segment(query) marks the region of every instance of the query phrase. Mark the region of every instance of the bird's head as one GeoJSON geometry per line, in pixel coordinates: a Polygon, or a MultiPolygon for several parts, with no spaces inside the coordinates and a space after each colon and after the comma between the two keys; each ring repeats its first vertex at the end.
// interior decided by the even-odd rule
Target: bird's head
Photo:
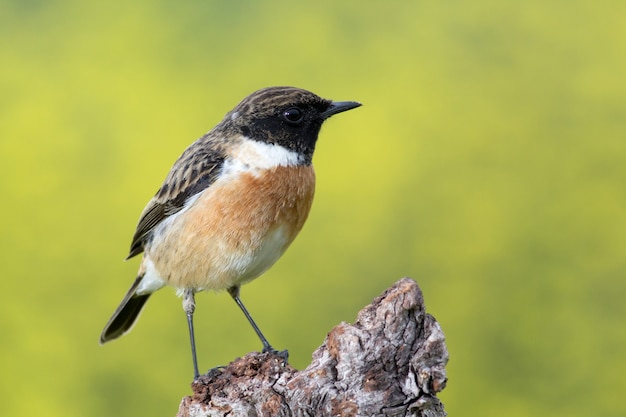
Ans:
{"type": "Polygon", "coordinates": [[[358,107],[360,103],[351,101],[337,102],[322,98],[306,90],[292,87],[270,87],[253,92],[243,100],[231,111],[226,115],[222,123],[225,127],[236,130],[245,137],[265,143],[279,145],[299,153],[310,164],[320,129],[324,121],[335,114],[358,107]]]}

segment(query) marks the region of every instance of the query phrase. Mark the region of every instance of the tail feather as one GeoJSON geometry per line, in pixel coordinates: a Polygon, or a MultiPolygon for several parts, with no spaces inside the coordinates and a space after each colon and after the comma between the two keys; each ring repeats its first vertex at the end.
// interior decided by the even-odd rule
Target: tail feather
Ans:
{"type": "Polygon", "coordinates": [[[132,327],[139,315],[145,303],[151,294],[137,295],[136,290],[143,276],[141,274],[135,281],[114,313],[105,326],[100,337],[100,343],[101,345],[117,338],[128,332],[132,327]]]}

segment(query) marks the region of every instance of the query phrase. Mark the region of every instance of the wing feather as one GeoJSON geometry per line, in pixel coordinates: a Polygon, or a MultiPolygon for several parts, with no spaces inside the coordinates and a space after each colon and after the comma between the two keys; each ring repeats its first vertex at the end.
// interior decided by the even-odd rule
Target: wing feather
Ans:
{"type": "Polygon", "coordinates": [[[211,140],[210,132],[188,147],[175,163],[160,188],[144,209],[138,223],[130,248],[130,252],[126,259],[131,258],[143,252],[145,244],[156,227],[164,220],[182,209],[188,199],[208,188],[216,179],[223,165],[225,155],[223,141],[211,140]]]}

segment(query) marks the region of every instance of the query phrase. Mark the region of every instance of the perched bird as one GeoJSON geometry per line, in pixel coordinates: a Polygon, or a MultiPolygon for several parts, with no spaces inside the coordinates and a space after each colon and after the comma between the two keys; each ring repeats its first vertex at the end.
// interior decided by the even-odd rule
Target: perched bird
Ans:
{"type": "Polygon", "coordinates": [[[144,252],[137,277],[99,337],[101,345],[115,339],[129,331],[152,293],[167,285],[177,288],[183,299],[183,308],[187,316],[195,377],[199,376],[196,353],[193,320],[195,305],[194,294],[199,291],[226,289],[243,312],[262,342],[264,352],[276,352],[265,338],[239,298],[240,286],[262,274],[278,260],[300,231],[309,213],[314,193],[315,178],[312,159],[319,131],[324,121],[333,115],[360,106],[356,101],[337,102],[321,98],[306,90],[290,87],[270,87],[254,92],[242,101],[215,127],[188,147],[174,164],[161,187],[142,212],[131,245],[127,259],[144,252]]]}

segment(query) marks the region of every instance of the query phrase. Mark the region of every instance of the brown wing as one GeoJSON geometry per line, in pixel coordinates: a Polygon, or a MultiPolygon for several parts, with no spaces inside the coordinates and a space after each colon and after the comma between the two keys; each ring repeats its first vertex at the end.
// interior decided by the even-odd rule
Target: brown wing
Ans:
{"type": "Polygon", "coordinates": [[[213,183],[220,171],[224,161],[224,155],[222,141],[211,141],[209,137],[206,135],[186,149],[173,166],[161,187],[145,208],[141,216],[131,243],[130,252],[126,259],[131,258],[143,252],[145,243],[149,238],[155,227],[165,219],[181,210],[189,198],[201,192],[213,183]]]}

